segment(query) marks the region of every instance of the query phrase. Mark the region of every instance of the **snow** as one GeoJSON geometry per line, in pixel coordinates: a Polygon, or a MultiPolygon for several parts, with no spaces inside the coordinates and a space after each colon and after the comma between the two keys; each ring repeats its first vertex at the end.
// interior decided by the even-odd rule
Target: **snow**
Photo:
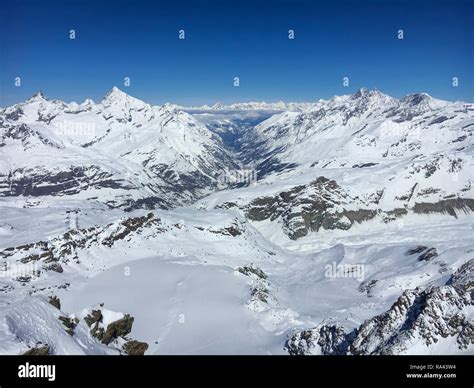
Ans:
{"type": "MultiPolygon", "coordinates": [[[[276,103],[249,103],[182,108],[174,105],[152,106],[113,88],[101,102],[66,103],[37,94],[23,103],[0,111],[0,194],[0,264],[9,266],[0,276],[0,354],[20,354],[39,343],[51,345],[53,354],[118,354],[118,343],[108,347],[93,338],[83,318],[93,309],[102,309],[104,327],[128,314],[135,318],[130,337],[149,344],[146,354],[285,354],[284,345],[290,333],[332,323],[351,330],[389,309],[405,290],[445,285],[452,274],[472,258],[474,225],[471,210],[458,208],[453,215],[442,213],[418,213],[413,210],[417,203],[435,203],[452,198],[472,199],[474,175],[471,132],[474,124],[473,104],[441,101],[422,93],[397,100],[376,91],[361,90],[351,96],[341,96],[306,104],[276,103]],[[252,222],[244,210],[257,198],[278,196],[301,185],[300,199],[288,208],[297,216],[314,196],[323,196],[335,205],[328,212],[372,210],[377,214],[369,220],[353,223],[345,214],[339,220],[348,230],[319,228],[297,239],[290,239],[283,216],[252,222]],[[266,171],[253,185],[217,189],[216,172],[235,168],[250,155],[255,166],[273,159],[292,168],[266,171]],[[77,190],[69,193],[69,187],[48,195],[10,195],[13,182],[33,178],[37,189],[57,186],[48,179],[76,169],[86,172],[68,178],[77,190]],[[20,245],[44,242],[61,264],[62,272],[52,271],[44,260],[21,261],[30,255],[43,253],[41,245],[25,248],[20,245]],[[125,202],[151,198],[162,200],[166,209],[125,209],[125,202]],[[420,245],[436,249],[438,255],[427,262],[406,252],[420,245]],[[81,319],[72,336],[66,332],[59,315],[81,319]],[[322,189],[308,185],[321,176],[335,181],[339,187],[322,189]],[[34,265],[42,271],[27,281],[18,280],[17,272],[34,265]],[[234,149],[227,149],[217,135],[235,135],[238,140],[234,149]],[[357,276],[343,276],[332,268],[361,269],[357,276]],[[61,311],[49,304],[46,297],[56,295],[61,299],[61,311]],[[260,269],[264,277],[238,270],[244,266],[260,269]],[[407,212],[387,221],[387,212],[403,208],[407,212]],[[19,119],[7,118],[19,108],[23,113],[19,119]],[[26,124],[31,131],[18,131],[21,124],[26,124]],[[223,203],[237,204],[226,210],[223,203]]],[[[472,345],[462,351],[451,336],[429,347],[418,337],[401,354],[444,354],[473,353],[472,345]]],[[[461,311],[472,323],[472,308],[461,311]]]]}
{"type": "Polygon", "coordinates": [[[262,354],[278,344],[278,340],[273,333],[267,332],[258,324],[244,305],[248,295],[248,285],[244,280],[234,275],[233,270],[227,267],[187,265],[179,263],[197,260],[189,257],[182,257],[179,261],[154,257],[128,263],[126,271],[123,266],[115,267],[89,279],[67,291],[60,293],[60,297],[64,305],[70,310],[77,310],[100,301],[113,310],[119,308],[131,314],[135,319],[131,336],[143,340],[151,345],[148,354],[262,354]]]}
{"type": "Polygon", "coordinates": [[[60,311],[56,309],[51,305],[42,297],[28,297],[7,307],[1,308],[0,316],[1,320],[0,343],[0,352],[3,354],[20,354],[39,344],[48,344],[54,354],[63,355],[86,354],[118,354],[107,346],[99,344],[91,338],[84,326],[86,324],[81,324],[75,331],[75,335],[71,336],[67,334],[59,319],[60,311]]]}

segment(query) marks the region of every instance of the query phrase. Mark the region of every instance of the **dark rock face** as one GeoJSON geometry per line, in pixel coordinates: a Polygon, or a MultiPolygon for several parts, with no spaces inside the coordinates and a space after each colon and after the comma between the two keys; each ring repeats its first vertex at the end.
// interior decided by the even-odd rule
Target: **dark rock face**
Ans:
{"type": "MultiPolygon", "coordinates": [[[[433,203],[415,203],[412,207],[396,208],[392,210],[383,211],[375,209],[373,205],[377,205],[379,198],[373,198],[368,201],[363,201],[357,197],[353,198],[340,186],[334,181],[321,176],[316,180],[307,185],[296,186],[289,190],[270,196],[257,197],[246,205],[242,205],[241,208],[249,220],[257,221],[281,219],[284,233],[294,240],[305,236],[310,232],[317,232],[322,228],[328,230],[348,230],[356,223],[361,223],[372,219],[379,215],[385,223],[390,222],[412,211],[417,214],[444,213],[457,218],[457,212],[469,213],[474,211],[474,200],[466,198],[456,198],[446,199],[433,203]],[[360,208],[353,210],[347,208],[355,204],[360,208]]],[[[413,192],[405,197],[397,198],[406,202],[410,200],[413,192]]],[[[216,207],[228,208],[229,204],[222,204],[216,207]]],[[[419,260],[426,260],[424,257],[419,260]]]]}
{"type": "Polygon", "coordinates": [[[433,258],[437,256],[438,256],[438,254],[435,248],[431,248],[427,250],[418,257],[418,261],[428,261],[433,258]]]}
{"type": "Polygon", "coordinates": [[[356,335],[349,348],[350,354],[396,354],[405,348],[407,343],[414,338],[420,338],[427,347],[443,338],[452,337],[456,338],[459,349],[465,349],[469,344],[474,343],[473,325],[461,311],[463,307],[473,304],[471,300],[466,294],[460,294],[453,287],[445,286],[443,287],[433,287],[421,292],[417,290],[404,292],[388,311],[365,322],[359,328],[356,335]]]}
{"type": "Polygon", "coordinates": [[[60,310],[61,309],[61,305],[60,300],[57,296],[53,296],[49,298],[49,303],[55,307],[60,310]]]}
{"type": "Polygon", "coordinates": [[[353,168],[366,168],[375,166],[379,163],[363,163],[361,164],[356,164],[351,167],[353,168]]]}
{"type": "MultiPolygon", "coordinates": [[[[24,148],[27,149],[31,147],[31,143],[34,138],[45,145],[57,148],[62,148],[62,146],[56,143],[45,137],[39,132],[32,129],[26,124],[14,125],[10,125],[1,121],[0,118],[0,127],[4,129],[2,133],[0,133],[0,147],[4,146],[7,139],[19,140],[24,148]]],[[[20,109],[12,113],[19,118],[23,113],[20,109]]]]}
{"type": "Polygon", "coordinates": [[[274,300],[273,299],[270,292],[271,285],[267,279],[267,276],[263,270],[253,264],[237,268],[236,271],[252,279],[252,282],[250,290],[250,295],[251,297],[250,302],[262,302],[268,304],[270,300],[274,300]]]}
{"type": "Polygon", "coordinates": [[[148,213],[146,216],[129,218],[123,220],[120,224],[121,227],[119,231],[111,234],[103,240],[102,244],[110,247],[113,246],[114,242],[119,240],[123,240],[127,236],[132,233],[144,227],[157,226],[159,225],[159,219],[155,218],[153,213],[148,213]]]}
{"type": "Polygon", "coordinates": [[[297,186],[289,190],[270,197],[259,197],[248,204],[244,209],[247,217],[251,220],[260,221],[267,219],[274,220],[280,216],[284,226],[284,232],[292,239],[297,239],[306,235],[311,231],[317,231],[321,228],[347,230],[356,222],[361,222],[375,217],[376,212],[368,209],[352,210],[344,210],[343,205],[353,199],[334,180],[330,180],[324,177],[320,177],[308,185],[297,186]]]}
{"type": "Polygon", "coordinates": [[[259,268],[255,266],[251,265],[247,266],[245,266],[237,268],[237,271],[247,276],[251,275],[252,274],[256,276],[261,279],[267,279],[267,275],[259,268]]]}
{"type": "Polygon", "coordinates": [[[414,212],[419,214],[440,213],[446,213],[452,216],[457,218],[456,211],[462,211],[466,213],[474,211],[474,199],[462,198],[455,198],[451,199],[443,200],[435,203],[416,203],[413,208],[414,212]]]}
{"type": "Polygon", "coordinates": [[[393,121],[398,122],[411,121],[415,117],[422,115],[427,112],[431,110],[429,104],[431,97],[425,94],[421,93],[417,93],[415,94],[409,95],[402,99],[400,105],[392,108],[387,112],[387,117],[395,117],[393,121]]]}
{"type": "Polygon", "coordinates": [[[456,139],[451,142],[453,143],[460,142],[464,142],[462,141],[466,140],[467,136],[465,135],[461,135],[463,136],[460,136],[456,139]]]}
{"type": "Polygon", "coordinates": [[[409,256],[421,253],[416,260],[421,261],[428,261],[435,257],[439,256],[438,255],[436,248],[428,248],[427,246],[419,245],[414,248],[411,249],[406,252],[406,255],[409,256]]]}
{"type": "Polygon", "coordinates": [[[453,338],[461,351],[474,343],[474,325],[465,314],[465,310],[473,305],[472,299],[474,260],[470,260],[458,269],[444,286],[432,286],[423,291],[418,289],[405,291],[392,306],[389,310],[366,321],[358,328],[348,333],[344,332],[343,328],[323,326],[312,329],[294,332],[286,343],[285,349],[291,354],[351,354],[358,355],[399,354],[410,347],[411,342],[421,341],[427,347],[432,346],[444,339],[453,338]]]}
{"type": "Polygon", "coordinates": [[[90,327],[95,324],[102,321],[102,314],[101,310],[92,310],[92,312],[85,317],[84,316],[84,320],[87,324],[90,327]]]}
{"type": "Polygon", "coordinates": [[[343,327],[334,325],[324,325],[314,329],[312,329],[296,332],[289,338],[285,344],[285,350],[291,355],[301,355],[312,354],[315,350],[317,354],[326,355],[345,354],[345,350],[348,346],[348,339],[343,327]]]}
{"type": "Polygon", "coordinates": [[[453,273],[450,279],[448,280],[447,285],[452,286],[461,292],[465,292],[470,293],[471,298],[473,297],[474,285],[474,259],[472,259],[462,265],[457,271],[453,273]]]}
{"type": "Polygon", "coordinates": [[[223,229],[228,233],[228,234],[234,237],[241,235],[242,233],[238,225],[236,224],[234,224],[230,226],[223,229]]]}
{"type": "Polygon", "coordinates": [[[23,354],[23,355],[28,356],[43,356],[50,355],[50,349],[48,345],[43,345],[45,346],[40,346],[32,348],[24,353],[23,354]]]}
{"type": "Polygon", "coordinates": [[[149,347],[147,343],[134,340],[125,337],[131,332],[134,320],[135,319],[128,314],[124,315],[121,319],[111,322],[104,330],[103,319],[103,315],[101,310],[92,310],[89,314],[84,317],[84,320],[91,329],[90,332],[92,336],[96,338],[102,343],[106,345],[111,345],[117,339],[120,338],[127,341],[125,343],[119,351],[129,355],[143,355],[149,347]]]}
{"type": "Polygon", "coordinates": [[[108,325],[101,340],[104,344],[108,344],[115,339],[126,335],[130,333],[133,325],[134,318],[127,314],[121,319],[113,322],[108,325]]]}
{"type": "Polygon", "coordinates": [[[58,273],[62,273],[63,271],[63,269],[61,265],[57,263],[53,263],[46,267],[45,268],[45,269],[53,271],[58,273]]]}
{"type": "Polygon", "coordinates": [[[270,296],[270,294],[265,282],[256,282],[252,287],[250,293],[252,300],[256,300],[260,301],[264,303],[268,303],[268,300],[270,296]]]}
{"type": "Polygon", "coordinates": [[[128,354],[139,355],[144,353],[149,346],[145,343],[128,339],[125,336],[131,332],[134,320],[135,319],[128,314],[126,314],[120,319],[110,323],[104,329],[102,310],[92,310],[89,314],[84,317],[84,320],[91,329],[90,330],[91,335],[96,338],[105,345],[109,345],[114,341],[119,338],[127,339],[128,341],[124,346],[124,351],[128,354]]]}
{"type": "Polygon", "coordinates": [[[212,233],[225,236],[229,236],[236,237],[242,234],[243,232],[243,227],[240,222],[236,219],[235,221],[228,226],[219,229],[215,228],[208,228],[207,230],[212,233]]]}
{"type": "Polygon", "coordinates": [[[428,249],[428,247],[421,245],[419,245],[414,248],[407,251],[406,254],[407,255],[412,255],[423,252],[424,251],[427,249],[428,249]]]}
{"type": "Polygon", "coordinates": [[[24,114],[23,110],[19,107],[13,111],[9,113],[5,114],[5,118],[8,120],[12,121],[16,121],[24,114]]]}
{"type": "Polygon", "coordinates": [[[19,262],[26,263],[34,261],[45,264],[42,269],[53,271],[60,274],[64,270],[60,263],[67,264],[72,260],[78,262],[78,255],[77,251],[94,245],[101,244],[108,247],[112,247],[117,241],[121,241],[134,234],[140,233],[146,229],[154,231],[161,234],[164,230],[161,225],[160,219],[155,217],[154,213],[148,213],[146,216],[125,218],[115,224],[110,224],[104,227],[95,226],[87,228],[77,229],[72,229],[60,236],[49,241],[44,241],[7,248],[0,252],[0,257],[13,259],[15,257],[19,262]]]}
{"type": "Polygon", "coordinates": [[[216,208],[221,209],[225,209],[236,208],[238,207],[237,203],[233,202],[224,202],[224,203],[217,205],[216,208]]]}
{"type": "Polygon", "coordinates": [[[378,280],[374,279],[373,279],[368,282],[364,282],[359,286],[358,290],[363,293],[367,294],[367,296],[371,297],[372,295],[372,290],[376,285],[378,282],[378,280]]]}
{"type": "Polygon", "coordinates": [[[134,356],[141,356],[145,353],[149,346],[148,344],[144,342],[140,342],[135,340],[131,340],[124,344],[123,348],[126,354],[134,356]]]}
{"type": "Polygon", "coordinates": [[[448,117],[444,116],[440,116],[432,120],[429,124],[430,125],[438,123],[441,123],[449,119],[448,117]]]}
{"type": "Polygon", "coordinates": [[[74,330],[76,326],[77,322],[70,318],[65,316],[59,316],[58,318],[67,329],[66,332],[70,335],[72,336],[74,334],[74,330]]]}
{"type": "Polygon", "coordinates": [[[102,170],[99,166],[76,167],[72,166],[69,170],[59,171],[47,171],[40,167],[33,169],[18,169],[11,172],[9,176],[0,176],[3,188],[0,192],[0,196],[6,197],[23,195],[36,197],[45,196],[70,195],[77,194],[85,188],[110,188],[114,189],[127,188],[127,185],[119,179],[114,179],[113,175],[102,170]],[[18,174],[19,178],[15,178],[18,174]]]}
{"type": "Polygon", "coordinates": [[[103,327],[100,327],[100,323],[102,322],[102,318],[103,318],[101,310],[92,310],[92,312],[86,316],[85,315],[84,320],[89,327],[91,328],[90,332],[92,336],[96,338],[100,341],[103,339],[105,331],[103,327]]]}

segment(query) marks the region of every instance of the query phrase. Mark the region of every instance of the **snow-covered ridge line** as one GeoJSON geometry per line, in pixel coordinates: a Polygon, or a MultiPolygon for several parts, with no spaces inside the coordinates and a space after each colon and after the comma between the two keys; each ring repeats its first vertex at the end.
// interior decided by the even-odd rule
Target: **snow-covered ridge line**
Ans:
{"type": "Polygon", "coordinates": [[[472,289],[474,185],[474,104],[442,101],[421,92],[398,100],[375,90],[365,90],[304,106],[253,104],[185,111],[174,105],[153,106],[113,88],[100,102],[68,103],[48,99],[40,92],[27,101],[0,111],[0,353],[45,352],[49,354],[114,354],[132,351],[149,354],[256,353],[327,354],[472,353],[472,289]],[[49,304],[44,297],[61,298],[61,309],[49,304]],[[131,332],[130,318],[117,311],[127,312],[137,319],[131,332]],[[36,325],[46,321],[49,331],[36,325]],[[118,320],[125,329],[116,333],[118,320]]]}
{"type": "Polygon", "coordinates": [[[343,101],[353,97],[357,98],[366,94],[376,94],[382,96],[386,96],[395,101],[404,102],[416,101],[421,98],[431,99],[434,101],[440,101],[458,103],[466,103],[462,101],[450,101],[438,99],[431,96],[427,93],[411,93],[400,99],[392,98],[376,89],[370,90],[366,88],[362,88],[352,94],[342,95],[336,95],[327,100],[322,99],[312,102],[287,102],[283,101],[271,102],[259,101],[239,102],[227,104],[218,102],[212,105],[191,106],[179,105],[180,109],[192,111],[216,111],[263,110],[286,111],[302,111],[324,105],[336,101],[343,101]]]}
{"type": "MultiPolygon", "coordinates": [[[[364,87],[351,94],[341,95],[336,95],[327,100],[321,99],[315,101],[297,102],[280,100],[275,102],[255,101],[226,103],[217,102],[211,105],[206,104],[202,105],[182,105],[174,103],[167,103],[155,105],[147,104],[142,100],[132,96],[115,86],[109,91],[108,91],[100,103],[95,103],[93,99],[87,98],[81,104],[75,101],[67,102],[60,99],[49,99],[41,90],[35,93],[27,101],[47,100],[63,104],[71,109],[71,111],[76,111],[82,108],[86,109],[94,105],[101,104],[123,103],[127,102],[132,105],[139,106],[148,105],[152,107],[166,107],[170,109],[174,109],[194,111],[233,110],[261,110],[290,111],[300,111],[333,101],[341,101],[346,100],[354,96],[359,96],[367,93],[388,96],[377,89],[370,90],[364,87]]],[[[433,97],[427,93],[422,92],[411,93],[399,99],[391,97],[390,98],[397,101],[415,101],[421,98],[427,98],[436,101],[440,101],[456,103],[468,103],[460,100],[451,101],[439,99],[433,97]]],[[[5,109],[19,104],[15,104],[1,108],[0,109],[5,109]]]]}
{"type": "Polygon", "coordinates": [[[131,208],[135,207],[166,208],[190,202],[214,190],[218,184],[219,173],[235,166],[235,162],[218,137],[191,116],[172,105],[152,106],[125,93],[114,87],[99,104],[89,100],[79,104],[47,99],[42,93],[38,93],[25,102],[0,110],[0,149],[3,156],[0,162],[0,196],[23,196],[50,197],[66,195],[82,199],[97,198],[113,207],[131,208]]]}

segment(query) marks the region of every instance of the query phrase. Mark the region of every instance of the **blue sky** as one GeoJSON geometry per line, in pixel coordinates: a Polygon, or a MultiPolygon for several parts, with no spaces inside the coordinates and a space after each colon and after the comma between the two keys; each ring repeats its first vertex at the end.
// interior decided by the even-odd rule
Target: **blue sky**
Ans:
{"type": "Polygon", "coordinates": [[[131,1],[69,0],[57,1],[7,0],[2,5],[0,66],[1,106],[9,105],[27,98],[39,89],[49,97],[80,101],[90,97],[97,101],[114,85],[132,95],[152,103],[170,102],[188,104],[258,100],[312,101],[354,91],[361,87],[376,88],[395,97],[422,91],[442,99],[474,101],[474,46],[473,1],[382,1],[303,1],[265,0],[241,1],[131,1]],[[178,40],[179,29],[185,29],[186,40],[178,40]],[[295,40],[288,40],[288,29],[295,30],[295,40]],[[404,40],[397,39],[398,29],[404,29],[404,40]],[[130,77],[131,86],[123,87],[124,77],[130,77]],[[76,30],[76,40],[69,39],[70,29],[76,30]],[[233,77],[240,77],[240,86],[234,88],[233,77]],[[343,87],[344,76],[349,77],[350,87],[343,87]],[[456,76],[460,85],[453,88],[451,79],[456,76]],[[14,85],[16,76],[21,77],[21,88],[14,85]]]}

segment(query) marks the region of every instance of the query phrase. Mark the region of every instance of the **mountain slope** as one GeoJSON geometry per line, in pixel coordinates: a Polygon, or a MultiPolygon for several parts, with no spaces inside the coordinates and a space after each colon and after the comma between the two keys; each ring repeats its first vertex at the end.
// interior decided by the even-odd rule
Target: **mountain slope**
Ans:
{"type": "Polygon", "coordinates": [[[40,93],[25,102],[0,111],[0,354],[299,354],[470,354],[474,352],[472,294],[474,181],[472,130],[474,126],[474,106],[468,103],[440,101],[422,93],[399,100],[364,88],[350,96],[337,96],[327,101],[300,105],[236,104],[232,107],[182,110],[174,105],[152,106],[113,88],[99,104],[88,100],[81,104],[50,100],[40,93]]]}
{"type": "Polygon", "coordinates": [[[385,223],[402,219],[407,215],[441,213],[455,218],[474,211],[474,167],[473,156],[474,104],[442,101],[423,94],[410,95],[399,101],[376,91],[362,89],[352,95],[332,98],[302,112],[286,112],[274,115],[243,134],[241,151],[243,160],[252,160],[258,175],[257,184],[231,192],[217,193],[203,200],[202,206],[213,208],[232,206],[241,210],[251,219],[259,222],[267,220],[278,223],[286,235],[293,239],[305,236],[312,231],[339,229],[345,230],[359,223],[375,219],[385,223]],[[329,190],[322,183],[328,180],[329,190]]]}
{"type": "Polygon", "coordinates": [[[1,196],[16,196],[23,195],[39,197],[62,196],[85,198],[97,198],[113,207],[160,207],[167,208],[188,202],[213,190],[217,185],[219,172],[234,165],[232,158],[223,146],[219,138],[187,114],[169,105],[153,107],[114,88],[106,96],[101,103],[96,104],[89,100],[79,105],[74,103],[68,104],[58,100],[48,100],[40,92],[24,103],[3,109],[0,113],[1,191],[1,196]]]}

